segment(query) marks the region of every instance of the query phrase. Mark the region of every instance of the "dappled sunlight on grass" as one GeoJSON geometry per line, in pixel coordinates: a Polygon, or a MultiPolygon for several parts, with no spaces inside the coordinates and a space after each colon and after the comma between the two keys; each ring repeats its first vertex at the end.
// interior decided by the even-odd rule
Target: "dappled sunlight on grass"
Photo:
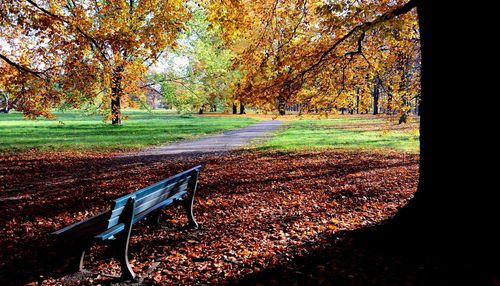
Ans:
{"type": "Polygon", "coordinates": [[[369,116],[365,117],[361,116],[340,116],[330,119],[309,119],[297,120],[289,123],[288,128],[284,129],[273,138],[258,148],[261,149],[292,150],[322,149],[327,148],[357,149],[387,149],[414,152],[419,152],[419,142],[418,119],[414,118],[407,124],[400,124],[384,117],[369,116]]]}
{"type": "Polygon", "coordinates": [[[241,117],[200,117],[196,116],[185,117],[166,111],[157,111],[127,110],[123,112],[130,119],[124,120],[122,126],[113,126],[109,123],[103,122],[102,117],[96,115],[88,116],[78,111],[55,112],[56,118],[51,120],[42,118],[35,120],[25,120],[21,113],[14,112],[0,115],[0,136],[1,140],[0,151],[14,151],[32,149],[48,150],[53,149],[121,149],[138,148],[150,145],[159,144],[242,127],[246,126],[257,121],[256,119],[241,117]]]}

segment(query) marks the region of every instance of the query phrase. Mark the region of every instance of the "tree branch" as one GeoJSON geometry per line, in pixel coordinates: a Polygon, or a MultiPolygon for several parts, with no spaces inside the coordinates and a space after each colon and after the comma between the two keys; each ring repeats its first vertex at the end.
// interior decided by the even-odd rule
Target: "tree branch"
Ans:
{"type": "Polygon", "coordinates": [[[109,60],[106,55],[102,50],[96,40],[86,33],[79,27],[73,24],[60,16],[53,13],[40,6],[36,3],[31,0],[25,0],[29,3],[47,15],[48,15],[62,22],[74,27],[81,35],[89,41],[90,46],[92,49],[97,51],[100,56],[104,59],[104,63],[109,63],[109,60]]]}
{"type": "Polygon", "coordinates": [[[358,32],[364,33],[379,24],[390,20],[398,16],[406,13],[410,11],[417,6],[417,0],[410,0],[406,4],[391,11],[385,13],[380,16],[372,21],[367,22],[357,25],[346,34],[334,43],[325,51],[321,55],[317,61],[309,67],[301,72],[291,80],[294,81],[299,78],[303,78],[306,74],[319,67],[327,56],[328,56],[342,43],[358,32]]]}
{"type": "Polygon", "coordinates": [[[0,53],[0,58],[2,59],[8,64],[14,67],[19,70],[19,71],[28,73],[33,75],[41,79],[43,78],[41,76],[42,72],[36,71],[24,66],[14,62],[5,56],[1,54],[0,53]]]}

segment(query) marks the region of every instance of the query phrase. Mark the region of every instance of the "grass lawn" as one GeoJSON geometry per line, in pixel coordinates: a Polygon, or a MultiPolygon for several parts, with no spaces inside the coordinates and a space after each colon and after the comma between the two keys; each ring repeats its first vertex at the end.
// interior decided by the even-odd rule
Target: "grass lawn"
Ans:
{"type": "Polygon", "coordinates": [[[274,137],[257,148],[264,150],[277,150],[286,151],[320,149],[336,148],[345,149],[399,150],[397,151],[415,152],[419,152],[419,142],[418,119],[413,117],[409,123],[400,125],[384,116],[360,115],[339,115],[332,118],[326,119],[300,119],[288,122],[288,128],[283,129],[274,137]]]}
{"type": "Polygon", "coordinates": [[[42,118],[35,120],[26,120],[21,113],[13,112],[6,114],[0,114],[0,152],[11,151],[19,151],[31,149],[46,150],[103,150],[136,148],[178,140],[242,127],[258,121],[257,119],[237,116],[229,117],[219,117],[215,116],[207,117],[183,117],[168,111],[158,111],[126,110],[122,113],[130,117],[120,126],[113,126],[109,123],[104,123],[101,116],[88,116],[78,111],[54,112],[57,118],[50,120],[42,118]]]}

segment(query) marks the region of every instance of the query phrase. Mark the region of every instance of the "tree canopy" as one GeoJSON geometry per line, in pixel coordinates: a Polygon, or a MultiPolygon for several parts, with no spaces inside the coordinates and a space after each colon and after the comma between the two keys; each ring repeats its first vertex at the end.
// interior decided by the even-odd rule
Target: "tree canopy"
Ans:
{"type": "Polygon", "coordinates": [[[0,13],[2,46],[0,50],[0,88],[12,95],[11,104],[29,116],[50,116],[50,109],[62,103],[78,106],[83,102],[98,99],[103,101],[102,110],[112,110],[110,114],[114,123],[119,123],[121,118],[120,104],[127,104],[128,96],[141,93],[139,82],[146,72],[147,66],[154,62],[166,48],[176,46],[176,39],[178,31],[184,28],[189,16],[182,0],[147,0],[113,1],[91,0],[70,1],[62,0],[39,1],[35,0],[2,2],[0,13]]]}
{"type": "Polygon", "coordinates": [[[326,0],[259,1],[237,0],[167,1],[163,0],[145,1],[52,0],[46,1],[27,0],[2,2],[1,6],[0,90],[9,96],[5,105],[21,110],[28,116],[50,116],[50,109],[65,103],[77,107],[86,102],[100,102],[100,107],[114,123],[120,123],[122,106],[133,104],[131,97],[140,98],[149,66],[155,63],[162,54],[172,54],[180,42],[186,45],[176,53],[190,59],[190,65],[180,76],[173,71],[175,64],[165,64],[172,69],[154,80],[164,82],[175,77],[178,81],[162,84],[163,93],[179,106],[189,104],[196,109],[215,100],[228,98],[241,101],[261,109],[284,113],[286,104],[300,104],[308,111],[328,113],[343,109],[367,111],[380,90],[385,97],[385,110],[391,114],[398,112],[403,115],[408,111],[410,102],[420,96],[420,52],[415,0],[330,1],[326,0]]]}
{"type": "Polygon", "coordinates": [[[282,114],[285,103],[303,103],[314,109],[330,112],[340,107],[347,107],[356,96],[366,107],[369,102],[370,92],[374,82],[378,83],[387,94],[392,97],[392,109],[405,111],[405,105],[410,98],[419,94],[419,38],[416,11],[411,9],[416,6],[416,1],[327,1],[320,0],[270,1],[224,1],[222,6],[219,1],[208,0],[204,3],[210,12],[210,20],[221,24],[224,29],[224,38],[230,47],[239,55],[238,64],[244,75],[237,92],[247,100],[269,110],[278,109],[282,114]]]}

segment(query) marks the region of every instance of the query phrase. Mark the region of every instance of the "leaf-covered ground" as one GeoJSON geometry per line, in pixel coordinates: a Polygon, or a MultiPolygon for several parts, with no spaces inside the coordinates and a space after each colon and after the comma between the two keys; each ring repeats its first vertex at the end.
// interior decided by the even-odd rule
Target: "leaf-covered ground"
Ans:
{"type": "MultiPolygon", "coordinates": [[[[393,215],[415,192],[418,179],[418,155],[392,152],[381,153],[358,151],[313,151],[296,153],[262,152],[235,152],[222,156],[216,154],[185,158],[153,156],[138,158],[113,158],[113,154],[79,153],[28,153],[0,158],[0,227],[0,285],[35,283],[50,285],[59,283],[74,284],[111,283],[104,275],[71,276],[61,272],[63,261],[57,242],[48,236],[50,232],[104,210],[111,200],[124,193],[133,191],[200,163],[204,164],[194,209],[196,218],[202,227],[198,230],[183,230],[180,226],[187,220],[179,207],[168,207],[164,214],[165,227],[143,222],[134,226],[129,253],[132,265],[138,276],[134,283],[167,285],[172,284],[327,285],[413,285],[421,279],[422,266],[416,262],[404,263],[404,257],[386,254],[363,244],[355,246],[353,240],[346,238],[346,233],[374,225],[393,215]]],[[[87,257],[86,268],[93,272],[116,274],[119,268],[111,259],[107,247],[96,246],[87,257]]]]}

